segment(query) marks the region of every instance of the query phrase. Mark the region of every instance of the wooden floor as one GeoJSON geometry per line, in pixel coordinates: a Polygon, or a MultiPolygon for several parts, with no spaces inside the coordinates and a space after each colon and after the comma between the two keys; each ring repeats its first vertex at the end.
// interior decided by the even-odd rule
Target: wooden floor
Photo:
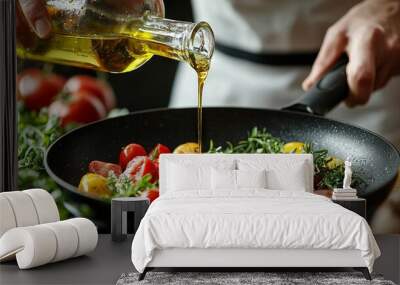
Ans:
{"type": "MultiPolygon", "coordinates": [[[[132,236],[122,243],[116,243],[112,242],[109,235],[100,235],[97,249],[87,256],[84,256],[28,270],[19,270],[15,262],[9,262],[0,265],[0,285],[27,284],[115,284],[121,274],[134,271],[134,268],[131,262],[130,255],[132,236]]],[[[396,283],[400,283],[400,235],[377,235],[376,238],[382,252],[382,257],[377,260],[375,266],[375,272],[383,274],[386,279],[392,280],[396,283]]]]}

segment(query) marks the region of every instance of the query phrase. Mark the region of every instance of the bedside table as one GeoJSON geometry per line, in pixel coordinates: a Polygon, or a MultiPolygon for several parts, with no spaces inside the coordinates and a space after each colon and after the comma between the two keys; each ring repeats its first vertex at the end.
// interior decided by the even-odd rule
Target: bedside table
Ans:
{"type": "Polygon", "coordinates": [[[336,200],[332,199],[332,203],[333,202],[340,205],[345,208],[358,214],[364,218],[366,219],[366,199],[360,198],[355,198],[357,199],[347,200],[339,200],[341,199],[336,200]]]}
{"type": "Polygon", "coordinates": [[[125,240],[127,236],[127,212],[134,212],[134,233],[135,233],[150,204],[148,198],[140,197],[120,197],[118,198],[113,198],[111,202],[111,231],[112,241],[116,241],[120,242],[125,240]]]}

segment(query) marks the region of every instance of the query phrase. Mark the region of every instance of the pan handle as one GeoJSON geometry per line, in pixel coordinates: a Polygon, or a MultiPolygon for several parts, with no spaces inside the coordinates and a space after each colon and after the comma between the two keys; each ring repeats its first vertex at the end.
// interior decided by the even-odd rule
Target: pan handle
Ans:
{"type": "Polygon", "coordinates": [[[293,104],[282,109],[285,110],[308,113],[322,116],[329,112],[347,97],[349,90],[346,73],[346,66],[348,62],[347,56],[342,56],[331,70],[316,84],[297,101],[293,104]]]}

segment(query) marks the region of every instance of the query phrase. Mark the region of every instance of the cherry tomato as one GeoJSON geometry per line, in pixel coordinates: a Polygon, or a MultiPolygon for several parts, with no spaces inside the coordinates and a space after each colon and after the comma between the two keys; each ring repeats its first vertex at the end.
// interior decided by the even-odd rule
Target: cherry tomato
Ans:
{"type": "Polygon", "coordinates": [[[150,159],[154,160],[158,159],[161,154],[166,153],[171,153],[170,149],[166,146],[161,144],[157,144],[150,153],[149,156],[150,159]]]}
{"type": "Polygon", "coordinates": [[[44,107],[48,106],[62,89],[66,80],[61,76],[54,74],[47,75],[43,74],[41,70],[30,68],[32,69],[27,69],[20,73],[17,77],[16,90],[17,88],[17,98],[23,101],[26,107],[31,110],[39,110],[44,107]]]}
{"type": "Polygon", "coordinates": [[[153,163],[148,157],[144,156],[137,156],[129,162],[124,173],[127,176],[134,182],[138,181],[139,180],[144,176],[148,174],[150,174],[152,178],[151,178],[150,182],[153,183],[157,181],[158,179],[158,173],[156,168],[153,163]]]}
{"type": "Polygon", "coordinates": [[[95,121],[104,118],[106,115],[106,111],[102,103],[98,98],[93,96],[89,93],[85,91],[79,91],[65,96],[61,99],[55,101],[50,105],[49,110],[49,114],[57,116],[61,119],[61,124],[64,128],[68,123],[87,123],[95,121]]]}
{"type": "Polygon", "coordinates": [[[149,189],[151,190],[147,190],[143,192],[142,192],[141,196],[144,197],[148,198],[151,204],[151,202],[152,202],[159,197],[159,190],[157,189],[149,189]]]}
{"type": "Polygon", "coordinates": [[[80,91],[86,91],[90,93],[94,96],[98,98],[104,105],[107,111],[109,111],[115,107],[116,101],[114,93],[112,89],[106,82],[102,81],[90,76],[84,75],[79,75],[71,78],[67,81],[64,87],[64,91],[67,93],[72,93],[80,91]]]}
{"type": "Polygon", "coordinates": [[[146,151],[142,146],[138,144],[133,143],[126,146],[121,150],[119,158],[119,164],[123,170],[124,169],[125,169],[128,163],[134,158],[138,156],[145,156],[147,155],[146,151]]]}
{"type": "Polygon", "coordinates": [[[91,161],[89,165],[89,172],[93,173],[106,177],[108,177],[109,173],[112,172],[117,176],[119,176],[122,172],[122,170],[120,166],[116,164],[99,161],[94,160],[96,161],[91,161]]]}
{"type": "Polygon", "coordinates": [[[55,74],[51,74],[46,77],[47,81],[48,81],[60,91],[57,92],[61,92],[66,82],[66,79],[62,76],[55,74]]]}

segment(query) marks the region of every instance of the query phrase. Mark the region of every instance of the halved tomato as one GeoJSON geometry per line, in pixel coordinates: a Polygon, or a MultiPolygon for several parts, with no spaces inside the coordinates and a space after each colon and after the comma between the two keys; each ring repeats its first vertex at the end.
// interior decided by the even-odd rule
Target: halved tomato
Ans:
{"type": "Polygon", "coordinates": [[[17,76],[16,89],[17,96],[18,100],[22,100],[27,108],[30,110],[39,110],[44,107],[50,105],[53,100],[62,89],[66,80],[61,76],[55,74],[51,74],[47,75],[42,73],[42,71],[38,69],[31,68],[23,71],[17,76]]]}
{"type": "Polygon", "coordinates": [[[122,149],[119,156],[119,163],[122,169],[125,169],[128,163],[134,158],[138,156],[145,156],[148,154],[147,153],[143,146],[133,143],[129,144],[122,149]]]}
{"type": "Polygon", "coordinates": [[[124,173],[124,174],[128,177],[134,182],[135,182],[139,180],[146,175],[149,174],[151,175],[151,179],[150,182],[153,183],[157,181],[158,179],[158,172],[152,161],[147,157],[145,156],[137,156],[129,162],[124,173]]]}
{"type": "Polygon", "coordinates": [[[65,84],[64,88],[64,92],[68,93],[72,93],[80,91],[86,91],[96,97],[102,102],[108,112],[115,107],[116,101],[114,93],[112,89],[107,82],[98,79],[90,76],[84,75],[78,75],[69,79],[65,84]]]}
{"type": "Polygon", "coordinates": [[[104,118],[106,115],[106,111],[103,105],[99,99],[93,96],[89,93],[85,91],[79,91],[65,96],[61,99],[55,101],[50,105],[49,109],[49,113],[58,117],[61,119],[61,124],[64,128],[68,123],[87,123],[95,121],[104,118]]]}

